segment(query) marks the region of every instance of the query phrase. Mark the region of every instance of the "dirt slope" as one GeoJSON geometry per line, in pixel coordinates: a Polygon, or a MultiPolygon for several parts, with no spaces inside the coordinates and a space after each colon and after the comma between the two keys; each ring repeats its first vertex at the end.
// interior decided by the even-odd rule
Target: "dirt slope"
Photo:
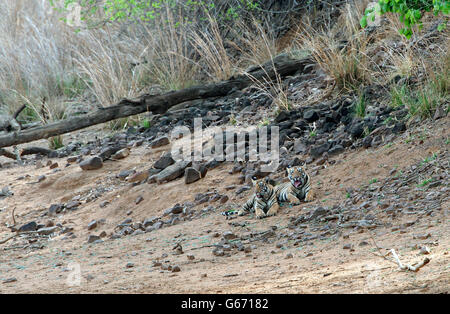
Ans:
{"type": "MultiPolygon", "coordinates": [[[[346,206],[349,190],[367,186],[370,181],[382,185],[386,178],[393,177],[393,169],[405,171],[436,153],[442,164],[449,166],[450,119],[448,117],[408,131],[391,144],[374,149],[360,149],[343,153],[328,160],[313,177],[313,186],[317,192],[317,199],[312,203],[284,209],[276,216],[260,220],[247,215],[228,221],[220,214],[221,210],[235,208],[244,202],[250,191],[245,192],[244,197],[224,188],[238,183],[237,175],[228,174],[233,164],[224,164],[210,171],[204,179],[189,185],[181,179],[160,185],[146,183],[134,186],[115,177],[123,169],[145,170],[167,147],[154,150],[143,147],[133,149],[130,156],[120,161],[107,161],[101,170],[82,171],[78,165],[65,166],[65,159],[55,159],[62,171],[54,172],[47,167],[38,169],[33,166],[0,168],[1,187],[8,186],[14,195],[0,200],[0,239],[12,234],[5,224],[12,224],[11,210],[15,208],[17,226],[32,221],[73,227],[74,238],[60,235],[30,243],[24,238],[17,238],[0,245],[0,293],[448,293],[450,289],[450,238],[448,181],[430,188],[418,189],[421,178],[409,184],[416,194],[398,196],[425,201],[431,193],[439,193],[439,207],[424,214],[405,214],[390,216],[378,205],[369,213],[384,223],[375,229],[355,228],[339,228],[328,236],[306,239],[296,243],[289,238],[289,224],[300,215],[320,206],[346,206]],[[203,193],[215,189],[231,198],[223,205],[208,203],[197,205],[196,209],[202,214],[194,219],[139,235],[122,237],[114,240],[107,237],[100,243],[87,244],[88,235],[105,231],[109,235],[119,223],[128,218],[138,222],[152,216],[159,216],[166,209],[183,202],[192,201],[197,193],[203,193]],[[412,264],[423,260],[419,247],[428,246],[430,262],[417,273],[400,271],[396,265],[379,257],[373,239],[383,254],[394,248],[404,263],[412,264]],[[90,202],[83,203],[78,210],[53,217],[43,216],[51,204],[68,201],[79,195],[86,195],[99,192],[99,196],[90,202]],[[230,231],[242,239],[247,251],[241,251],[231,248],[229,256],[214,256],[213,244],[219,242],[225,231],[230,231]],[[67,280],[74,277],[73,264],[80,266],[81,284],[70,286],[67,280]],[[274,236],[250,241],[246,234],[261,234],[268,230],[274,231],[274,236]],[[106,220],[93,231],[87,231],[88,222],[106,220]],[[173,248],[180,241],[184,254],[177,254],[173,248]],[[162,268],[178,265],[181,271],[173,272],[162,268]],[[35,183],[41,174],[47,175],[43,182],[35,183]],[[136,206],[135,199],[140,195],[145,199],[136,206]],[[106,207],[99,207],[104,200],[110,202],[106,207]],[[211,205],[210,210],[200,211],[211,205]]],[[[323,223],[306,223],[301,226],[306,233],[314,235],[326,231],[329,226],[323,223]]],[[[355,204],[364,204],[364,194],[360,199],[356,195],[355,204]]],[[[394,198],[385,201],[396,203],[394,198]]]]}

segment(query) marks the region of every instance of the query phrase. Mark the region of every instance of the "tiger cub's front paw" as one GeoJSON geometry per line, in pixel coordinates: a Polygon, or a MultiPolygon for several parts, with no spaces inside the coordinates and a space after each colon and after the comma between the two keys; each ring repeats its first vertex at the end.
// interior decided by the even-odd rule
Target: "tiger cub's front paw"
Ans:
{"type": "Polygon", "coordinates": [[[255,212],[256,218],[260,219],[265,217],[266,215],[263,210],[262,210],[258,208],[258,209],[255,210],[255,212]]]}
{"type": "Polygon", "coordinates": [[[315,195],[314,190],[313,192],[312,190],[308,192],[305,198],[306,203],[307,202],[310,202],[314,200],[315,199],[315,195]]]}

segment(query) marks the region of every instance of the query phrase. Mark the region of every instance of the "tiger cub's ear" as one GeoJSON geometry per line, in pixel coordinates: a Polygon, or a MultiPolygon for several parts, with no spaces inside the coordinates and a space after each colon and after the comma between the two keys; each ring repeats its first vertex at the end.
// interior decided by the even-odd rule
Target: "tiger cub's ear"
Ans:
{"type": "Polygon", "coordinates": [[[256,176],[252,176],[252,178],[251,178],[253,186],[255,186],[258,179],[256,176]]]}
{"type": "Polygon", "coordinates": [[[264,182],[268,184],[269,184],[270,180],[271,179],[267,176],[266,178],[265,176],[264,182]]]}

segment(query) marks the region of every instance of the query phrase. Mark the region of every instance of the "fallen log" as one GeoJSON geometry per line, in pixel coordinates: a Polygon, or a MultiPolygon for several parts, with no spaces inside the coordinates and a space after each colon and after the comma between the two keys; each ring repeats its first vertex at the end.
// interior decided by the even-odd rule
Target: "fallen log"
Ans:
{"type": "Polygon", "coordinates": [[[225,96],[231,92],[242,89],[257,81],[275,80],[278,76],[283,77],[294,74],[299,71],[304,71],[306,66],[312,64],[312,60],[308,58],[299,60],[292,59],[284,55],[281,55],[259,67],[255,67],[249,72],[239,76],[230,78],[229,80],[202,86],[197,86],[160,95],[143,95],[135,99],[124,99],[115,105],[99,109],[93,112],[83,115],[41,126],[9,133],[0,137],[0,148],[30,142],[35,140],[47,138],[67,133],[94,125],[104,123],[113,120],[138,114],[149,111],[155,114],[162,114],[175,105],[188,101],[213,97],[218,97],[225,96]]]}

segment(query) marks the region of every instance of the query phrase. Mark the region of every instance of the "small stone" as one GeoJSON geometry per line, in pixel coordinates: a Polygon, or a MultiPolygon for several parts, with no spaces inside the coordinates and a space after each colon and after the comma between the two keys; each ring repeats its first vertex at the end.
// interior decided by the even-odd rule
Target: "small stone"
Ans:
{"type": "Polygon", "coordinates": [[[430,250],[427,246],[424,246],[420,247],[420,254],[426,255],[430,254],[431,251],[430,250]]]}
{"type": "Polygon", "coordinates": [[[167,145],[171,142],[167,136],[162,136],[164,137],[160,137],[152,141],[150,145],[152,147],[150,148],[155,148],[167,145]]]}
{"type": "Polygon", "coordinates": [[[94,220],[89,223],[87,228],[89,229],[87,230],[92,230],[96,228],[98,225],[97,221],[95,220],[94,220]]]}
{"type": "Polygon", "coordinates": [[[82,170],[94,170],[102,168],[103,164],[103,159],[97,156],[96,156],[89,159],[85,160],[79,164],[82,170]]]}
{"type": "Polygon", "coordinates": [[[149,175],[148,171],[140,171],[133,175],[128,178],[127,181],[131,183],[136,182],[141,182],[147,179],[149,175]]]}
{"type": "Polygon", "coordinates": [[[125,158],[128,156],[129,156],[130,152],[129,148],[123,148],[112,155],[111,158],[117,160],[125,158]]]}
{"type": "Polygon", "coordinates": [[[176,265],[172,267],[171,271],[174,272],[180,272],[181,270],[179,266],[177,265],[176,265]]]}
{"type": "Polygon", "coordinates": [[[229,199],[230,198],[226,195],[222,195],[220,199],[220,203],[222,204],[226,203],[229,199]]]}
{"type": "Polygon", "coordinates": [[[237,237],[234,233],[230,231],[227,231],[223,233],[223,238],[227,240],[229,240],[236,239],[237,237]]]}
{"type": "Polygon", "coordinates": [[[195,182],[201,179],[201,173],[197,170],[191,167],[189,167],[185,169],[185,183],[188,184],[195,182]]]}
{"type": "Polygon", "coordinates": [[[350,244],[345,244],[343,247],[343,249],[350,249],[348,250],[352,249],[352,245],[350,244]]]}
{"type": "Polygon", "coordinates": [[[92,243],[98,240],[102,240],[101,239],[99,236],[95,235],[89,235],[87,242],[90,243],[92,243]]]}
{"type": "Polygon", "coordinates": [[[289,259],[293,258],[293,254],[292,253],[288,253],[285,258],[285,259],[289,259]]]}
{"type": "Polygon", "coordinates": [[[44,175],[40,175],[37,180],[38,183],[41,182],[46,179],[46,176],[44,175]]]}
{"type": "Polygon", "coordinates": [[[36,222],[35,221],[31,221],[33,222],[30,222],[21,226],[18,230],[18,232],[19,232],[36,231],[38,226],[36,222]]]}
{"type": "Polygon", "coordinates": [[[156,169],[160,169],[162,170],[175,163],[175,161],[172,157],[170,153],[165,153],[161,158],[154,163],[153,167],[156,169]]]}
{"type": "Polygon", "coordinates": [[[128,268],[133,268],[135,266],[134,263],[130,262],[128,262],[125,267],[128,268]]]}
{"type": "Polygon", "coordinates": [[[188,254],[187,257],[188,260],[194,260],[195,258],[195,256],[193,255],[188,254]]]}
{"type": "Polygon", "coordinates": [[[4,280],[3,279],[3,284],[15,282],[17,282],[17,279],[14,277],[10,278],[8,278],[4,280]]]}
{"type": "Polygon", "coordinates": [[[144,199],[142,196],[138,196],[135,201],[135,203],[136,205],[142,202],[144,199]]]}

